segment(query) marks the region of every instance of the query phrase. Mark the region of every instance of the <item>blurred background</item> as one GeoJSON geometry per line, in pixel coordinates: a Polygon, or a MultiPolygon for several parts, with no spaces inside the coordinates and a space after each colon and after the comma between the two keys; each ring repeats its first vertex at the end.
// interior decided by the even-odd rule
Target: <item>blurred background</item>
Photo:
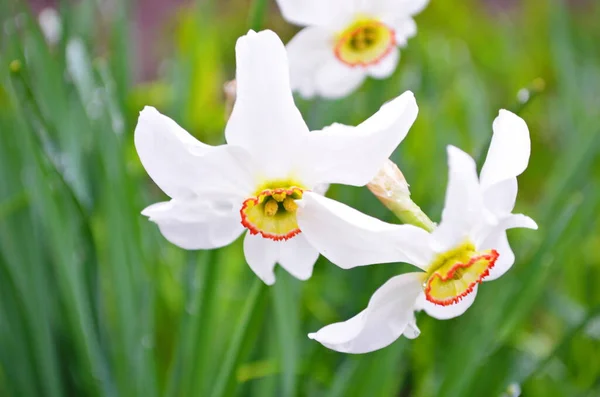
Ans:
{"type": "MultiPolygon", "coordinates": [[[[600,396],[600,81],[600,2],[548,0],[435,0],[417,17],[418,35],[410,40],[394,77],[383,81],[368,81],[357,93],[341,101],[296,100],[311,129],[318,129],[335,121],[355,125],[376,111],[384,102],[409,89],[415,93],[420,110],[417,121],[393,158],[411,183],[413,198],[435,220],[439,220],[447,177],[445,146],[453,143],[480,159],[487,149],[493,120],[501,107],[518,112],[529,124],[533,144],[530,168],[519,178],[520,190],[516,211],[530,214],[540,225],[540,231],[514,230],[508,235],[518,258],[509,274],[480,288],[477,301],[464,316],[443,322],[418,314],[421,336],[415,340],[402,339],[378,352],[354,357],[330,351],[305,336],[326,324],[347,319],[364,308],[374,290],[390,277],[410,269],[406,264],[382,265],[343,271],[321,258],[310,281],[301,282],[278,270],[276,285],[266,288],[245,264],[240,241],[216,251],[187,252],[168,243],[140,213],[145,206],[168,198],[150,181],[135,152],[133,134],[138,113],[145,104],[155,106],[204,142],[222,144],[227,105],[222,85],[235,76],[234,43],[250,28],[273,28],[286,43],[298,29],[283,21],[273,0],[34,1],[2,0],[0,8],[0,396],[324,396],[600,396]]],[[[394,222],[393,216],[365,189],[333,186],[329,195],[375,217],[394,222]]]]}

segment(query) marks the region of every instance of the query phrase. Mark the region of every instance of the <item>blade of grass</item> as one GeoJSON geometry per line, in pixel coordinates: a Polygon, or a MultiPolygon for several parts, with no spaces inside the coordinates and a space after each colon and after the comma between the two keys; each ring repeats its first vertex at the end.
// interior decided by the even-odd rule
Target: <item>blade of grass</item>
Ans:
{"type": "Polygon", "coordinates": [[[165,396],[170,397],[192,393],[195,387],[195,379],[203,377],[196,367],[197,357],[194,356],[203,350],[197,348],[205,339],[205,320],[210,318],[208,303],[215,292],[216,284],[213,282],[219,256],[219,250],[211,250],[196,261],[191,261],[189,266],[193,267],[193,276],[189,277],[187,284],[187,295],[184,314],[182,315],[180,327],[180,335],[177,339],[178,344],[166,388],[165,396]]]}
{"type": "Polygon", "coordinates": [[[231,390],[235,382],[235,372],[243,344],[250,342],[245,339],[249,336],[248,329],[253,317],[257,315],[256,307],[262,299],[266,291],[266,285],[260,280],[257,277],[253,282],[251,289],[235,329],[234,334],[230,341],[229,347],[222,361],[212,390],[210,394],[211,397],[220,397],[229,396],[228,390],[231,390]]]}
{"type": "Polygon", "coordinates": [[[299,331],[300,327],[299,313],[300,309],[298,302],[298,291],[297,284],[291,275],[284,271],[280,267],[277,277],[277,281],[271,290],[271,300],[273,305],[275,321],[275,325],[278,342],[278,354],[280,359],[281,373],[281,383],[282,387],[280,395],[283,397],[291,397],[297,394],[297,374],[298,370],[297,366],[300,360],[299,351],[299,343],[301,336],[299,331]]]}

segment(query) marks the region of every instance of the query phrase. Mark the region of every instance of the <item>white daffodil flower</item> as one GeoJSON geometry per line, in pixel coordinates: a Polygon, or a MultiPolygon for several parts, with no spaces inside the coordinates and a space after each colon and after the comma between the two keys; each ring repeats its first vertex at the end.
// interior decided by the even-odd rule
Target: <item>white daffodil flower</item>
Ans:
{"type": "Polygon", "coordinates": [[[365,353],[385,347],[402,335],[413,338],[419,334],[414,318],[414,311],[422,309],[435,318],[446,319],[458,316],[465,312],[474,301],[479,282],[497,279],[511,267],[515,259],[507,239],[506,230],[519,227],[536,229],[537,225],[531,218],[520,214],[512,214],[517,194],[517,177],[526,169],[530,154],[530,140],[527,126],[521,118],[507,111],[501,110],[493,125],[494,135],[479,179],[474,160],[467,154],[453,146],[448,146],[449,166],[449,178],[441,224],[430,233],[413,225],[392,225],[368,216],[342,204],[308,192],[300,203],[300,215],[304,206],[311,209],[312,217],[299,217],[299,224],[310,243],[332,262],[343,268],[379,263],[406,262],[419,267],[423,272],[405,274],[393,277],[375,292],[365,310],[349,320],[324,327],[309,337],[334,350],[351,353],[365,353]]]}
{"type": "Polygon", "coordinates": [[[307,27],[297,34],[287,45],[290,63],[292,89],[307,99],[317,95],[327,98],[340,98],[349,94],[360,86],[367,76],[379,79],[387,78],[394,72],[400,57],[399,47],[405,47],[408,39],[416,34],[416,25],[412,17],[427,6],[428,0],[277,0],[284,18],[291,23],[307,27]]]}
{"type": "MultiPolygon", "coordinates": [[[[153,108],[147,107],[141,112],[135,132],[135,145],[142,163],[152,179],[172,200],[147,207],[142,213],[156,223],[167,240],[185,249],[210,249],[229,245],[247,229],[243,244],[246,260],[253,271],[267,284],[275,283],[274,268],[276,262],[298,279],[308,279],[319,254],[317,249],[311,245],[299,223],[296,201],[308,192],[324,193],[324,186],[333,183],[362,186],[370,180],[406,135],[416,117],[418,110],[413,94],[407,92],[386,104],[374,115],[357,127],[335,124],[320,131],[310,131],[295,105],[289,83],[289,72],[285,47],[275,33],[268,31],[257,33],[251,31],[237,41],[237,98],[225,131],[226,145],[210,146],[196,140],[176,123],[153,108]]],[[[311,206],[303,208],[303,216],[313,217],[311,206]]]]}

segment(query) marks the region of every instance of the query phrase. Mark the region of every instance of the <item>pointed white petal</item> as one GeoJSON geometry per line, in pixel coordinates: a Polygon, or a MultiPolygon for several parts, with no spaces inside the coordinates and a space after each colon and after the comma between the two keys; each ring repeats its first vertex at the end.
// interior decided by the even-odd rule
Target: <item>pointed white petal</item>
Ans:
{"type": "Polygon", "coordinates": [[[180,201],[173,200],[169,202],[157,203],[145,209],[142,213],[157,224],[164,237],[172,243],[182,248],[192,250],[218,248],[232,243],[243,231],[238,212],[218,207],[222,204],[218,202],[196,201],[180,201]]]}
{"type": "Polygon", "coordinates": [[[135,132],[135,145],[142,164],[152,179],[165,193],[171,197],[191,195],[194,184],[198,177],[197,165],[199,156],[209,150],[210,146],[203,144],[190,135],[173,120],[161,114],[154,107],[145,107],[140,113],[135,132]]]}
{"type": "Polygon", "coordinates": [[[264,31],[257,33],[250,31],[247,35],[240,38],[236,45],[237,70],[236,74],[237,94],[235,105],[225,131],[227,142],[244,148],[257,159],[269,154],[269,164],[276,164],[278,169],[284,168],[293,150],[293,144],[289,141],[309,132],[308,128],[294,103],[291,91],[287,57],[285,47],[277,35],[271,31],[264,31]]]}
{"type": "Polygon", "coordinates": [[[302,280],[306,280],[311,277],[315,263],[319,257],[319,253],[315,248],[310,245],[302,233],[291,239],[281,243],[279,260],[279,264],[287,271],[296,278],[302,280]]]}
{"type": "Polygon", "coordinates": [[[400,337],[411,323],[411,329],[406,333],[410,336],[416,336],[412,325],[414,321],[414,305],[418,295],[422,292],[421,285],[421,273],[410,273],[394,277],[389,280],[373,294],[366,309],[354,317],[344,322],[336,323],[326,326],[315,333],[309,334],[309,338],[316,340],[328,348],[341,352],[358,354],[374,351],[387,346],[400,337]]]}
{"type": "Polygon", "coordinates": [[[448,146],[449,170],[449,176],[444,208],[440,225],[434,230],[433,235],[436,242],[436,250],[445,251],[462,242],[469,234],[475,225],[483,219],[482,197],[476,172],[476,166],[474,161],[468,154],[453,146],[448,146]]]}
{"type": "Polygon", "coordinates": [[[394,48],[390,53],[375,65],[371,66],[367,69],[368,74],[374,78],[383,79],[387,78],[393,74],[396,69],[400,56],[400,52],[398,48],[394,48]]]}
{"type": "Polygon", "coordinates": [[[529,131],[527,126],[523,119],[508,111],[504,110],[500,110],[499,115],[495,120],[493,124],[493,136],[481,174],[481,185],[484,190],[498,183],[521,174],[527,167],[529,161],[531,146],[529,131]]]}
{"type": "Polygon", "coordinates": [[[538,225],[534,220],[527,216],[522,214],[512,214],[507,217],[500,222],[500,227],[505,229],[520,228],[526,228],[536,230],[538,229],[538,225]]]}
{"type": "Polygon", "coordinates": [[[280,250],[280,243],[278,242],[267,239],[259,235],[253,235],[248,232],[245,236],[244,241],[244,252],[247,263],[255,274],[267,285],[271,285],[275,283],[274,266],[278,259],[280,250]]]}
{"type": "Polygon", "coordinates": [[[465,297],[459,302],[455,304],[447,306],[443,306],[435,304],[426,300],[425,296],[423,293],[418,300],[420,300],[419,305],[429,316],[442,320],[450,319],[462,315],[473,303],[476,297],[478,286],[475,286],[472,292],[465,297]]]}
{"type": "Polygon", "coordinates": [[[328,99],[337,99],[347,96],[357,89],[364,81],[367,75],[366,69],[359,67],[351,67],[343,63],[337,59],[332,50],[323,62],[315,69],[314,78],[314,90],[315,94],[328,99]]]}
{"type": "Polygon", "coordinates": [[[321,26],[329,26],[335,29],[349,22],[353,13],[355,12],[353,1],[349,0],[329,0],[325,1],[321,0],[276,0],[283,16],[288,22],[299,25],[306,26],[316,25],[321,26]]]}
{"type": "Polygon", "coordinates": [[[315,131],[308,135],[303,150],[303,157],[310,168],[302,170],[307,180],[323,183],[338,183],[357,186],[362,186],[368,183],[374,176],[407,134],[418,113],[418,108],[412,92],[408,91],[382,106],[379,111],[357,127],[352,127],[335,124],[321,131],[315,131]]]}
{"type": "Polygon", "coordinates": [[[297,211],[298,224],[308,242],[333,263],[342,268],[348,268],[379,263],[406,262],[421,267],[429,263],[434,254],[429,247],[429,234],[422,229],[411,225],[395,225],[386,223],[362,213],[346,205],[311,192],[306,192],[297,211]]]}
{"type": "Polygon", "coordinates": [[[514,263],[515,259],[515,256],[509,244],[505,230],[500,230],[488,237],[481,246],[481,250],[494,249],[500,254],[494,266],[490,271],[489,275],[483,279],[485,281],[489,281],[494,280],[500,277],[510,269],[514,263]]]}
{"type": "Polygon", "coordinates": [[[169,118],[161,114],[154,108],[146,107],[140,114],[135,133],[135,145],[142,164],[155,183],[168,195],[174,198],[187,198],[209,194],[218,194],[234,196],[245,195],[250,188],[252,180],[248,171],[253,168],[248,154],[241,148],[227,145],[211,146],[199,142],[169,118]]]}

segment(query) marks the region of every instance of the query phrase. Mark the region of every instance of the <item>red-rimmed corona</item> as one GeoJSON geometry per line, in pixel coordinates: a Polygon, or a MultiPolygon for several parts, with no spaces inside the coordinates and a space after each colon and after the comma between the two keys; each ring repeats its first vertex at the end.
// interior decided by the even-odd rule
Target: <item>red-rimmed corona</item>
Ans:
{"type": "MultiPolygon", "coordinates": [[[[448,319],[461,315],[473,304],[480,284],[498,278],[511,267],[515,259],[507,239],[506,230],[518,227],[536,229],[538,225],[530,218],[521,214],[512,214],[518,190],[517,177],[527,168],[530,152],[529,131],[524,121],[513,113],[501,110],[493,125],[493,134],[487,157],[478,177],[475,162],[468,154],[453,146],[448,147],[449,175],[445,203],[440,224],[436,226],[421,222],[422,228],[411,225],[396,225],[383,222],[338,203],[331,203],[318,196],[305,193],[304,202],[329,209],[321,212],[322,226],[307,225],[300,219],[299,226],[330,261],[344,268],[380,263],[405,262],[416,266],[423,271],[395,276],[382,285],[372,296],[365,310],[347,321],[329,325],[308,336],[334,350],[353,353],[364,353],[385,347],[402,335],[412,339],[420,334],[413,313],[419,309],[438,319],[448,319]],[[335,235],[344,240],[344,244],[323,246],[319,243],[331,235],[335,235]]],[[[407,194],[404,188],[385,190],[397,191],[399,195],[407,194]]],[[[402,200],[403,197],[390,197],[390,200],[402,200]]]]}
{"type": "MultiPolygon", "coordinates": [[[[490,271],[494,266],[499,254],[496,250],[492,249],[482,254],[474,252],[472,244],[467,243],[460,246],[458,249],[459,254],[448,257],[448,254],[442,255],[442,261],[435,264],[430,267],[424,289],[425,297],[428,301],[437,305],[446,306],[456,304],[472,292],[474,288],[488,276],[490,271]]],[[[453,250],[453,255],[458,250],[453,250]]]]}
{"type": "Polygon", "coordinates": [[[413,94],[407,92],[385,104],[377,113],[356,127],[336,124],[319,131],[310,131],[295,104],[289,82],[289,69],[285,47],[279,38],[271,31],[251,32],[237,41],[236,99],[225,131],[226,145],[210,146],[195,139],[172,120],[152,108],[146,108],[140,114],[135,133],[135,145],[143,165],[153,180],[172,200],[147,207],[142,213],[156,223],[165,238],[184,249],[211,249],[228,245],[244,233],[243,248],[247,263],[259,278],[269,285],[275,282],[274,267],[278,264],[295,277],[304,280],[310,277],[320,251],[311,244],[310,232],[303,231],[299,221],[321,223],[320,209],[302,202],[307,194],[324,194],[329,184],[365,185],[373,178],[381,166],[404,138],[416,117],[418,110],[413,94]]]}
{"type": "Polygon", "coordinates": [[[301,231],[298,226],[296,215],[298,207],[296,201],[302,198],[304,190],[297,186],[291,186],[287,188],[266,189],[259,192],[255,197],[251,197],[245,200],[240,210],[240,214],[242,219],[242,225],[248,229],[250,234],[255,235],[259,234],[264,238],[276,241],[283,241],[288,240],[298,235],[301,231]]]}
{"type": "Polygon", "coordinates": [[[409,38],[413,37],[417,30],[413,17],[427,5],[428,0],[382,0],[372,1],[352,0],[332,2],[331,0],[277,0],[284,18],[292,23],[305,26],[287,45],[291,76],[292,89],[305,98],[317,96],[328,98],[340,98],[348,95],[358,88],[367,77],[382,79],[388,78],[396,69],[400,56],[400,48],[406,46],[409,38]]]}
{"type": "Polygon", "coordinates": [[[351,26],[344,31],[340,33],[334,48],[334,52],[337,59],[341,62],[351,67],[360,67],[365,68],[376,65],[388,56],[396,48],[396,35],[394,30],[381,21],[366,19],[359,19],[351,26]]]}

